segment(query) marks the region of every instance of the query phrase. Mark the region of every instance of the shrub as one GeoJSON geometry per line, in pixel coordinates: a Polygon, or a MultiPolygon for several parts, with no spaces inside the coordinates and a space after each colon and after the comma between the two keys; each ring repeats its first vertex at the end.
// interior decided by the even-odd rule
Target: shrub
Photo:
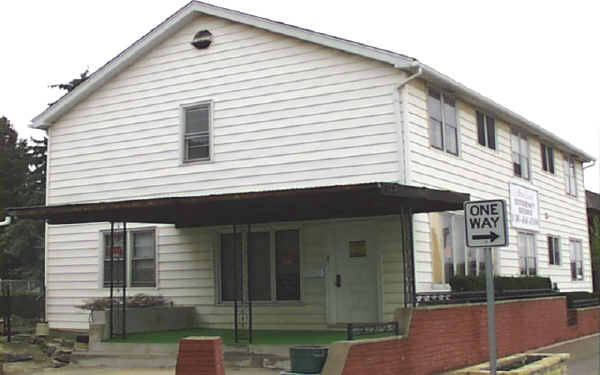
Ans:
{"type": "MultiPolygon", "coordinates": [[[[515,277],[495,276],[494,279],[494,284],[495,290],[535,289],[552,289],[551,278],[535,276],[519,276],[515,277]]],[[[480,291],[486,290],[486,282],[484,274],[479,276],[454,276],[449,282],[453,292],[480,291]]]]}
{"type": "MultiPolygon", "coordinates": [[[[158,307],[172,305],[166,298],[160,295],[154,296],[140,293],[133,296],[129,296],[126,301],[127,307],[138,308],[158,307]]],[[[97,311],[104,310],[108,310],[110,307],[111,297],[98,297],[86,300],[84,304],[75,306],[76,307],[85,310],[97,311]]],[[[113,297],[113,308],[119,308],[122,303],[122,297],[113,297]]]]}

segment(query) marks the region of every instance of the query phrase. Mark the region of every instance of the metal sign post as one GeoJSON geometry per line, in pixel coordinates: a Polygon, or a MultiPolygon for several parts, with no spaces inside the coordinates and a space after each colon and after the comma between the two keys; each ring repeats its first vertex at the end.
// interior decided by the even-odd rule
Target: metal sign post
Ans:
{"type": "Polygon", "coordinates": [[[490,364],[490,374],[496,375],[497,371],[497,352],[496,337],[495,314],[495,304],[492,253],[492,247],[496,247],[507,246],[509,241],[508,228],[506,218],[506,204],[504,200],[490,200],[484,201],[465,202],[464,207],[465,214],[466,242],[468,247],[483,247],[485,255],[486,285],[488,324],[488,336],[490,364]]]}

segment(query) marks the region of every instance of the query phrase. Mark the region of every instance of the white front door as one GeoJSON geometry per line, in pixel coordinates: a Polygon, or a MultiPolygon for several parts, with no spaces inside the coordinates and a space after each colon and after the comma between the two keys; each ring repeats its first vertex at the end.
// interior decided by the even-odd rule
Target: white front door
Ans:
{"type": "Polygon", "coordinates": [[[335,262],[334,287],[336,304],[335,313],[337,323],[354,323],[377,322],[378,318],[377,265],[378,255],[374,224],[366,221],[339,222],[336,227],[334,244],[335,248],[335,262]]]}

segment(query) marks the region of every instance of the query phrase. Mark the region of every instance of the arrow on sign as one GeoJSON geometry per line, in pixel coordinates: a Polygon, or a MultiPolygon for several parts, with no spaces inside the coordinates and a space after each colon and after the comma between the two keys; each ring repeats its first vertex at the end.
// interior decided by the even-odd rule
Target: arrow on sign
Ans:
{"type": "Polygon", "coordinates": [[[494,232],[492,231],[491,230],[489,235],[474,235],[472,236],[473,240],[489,240],[492,242],[493,242],[500,236],[494,232]]]}

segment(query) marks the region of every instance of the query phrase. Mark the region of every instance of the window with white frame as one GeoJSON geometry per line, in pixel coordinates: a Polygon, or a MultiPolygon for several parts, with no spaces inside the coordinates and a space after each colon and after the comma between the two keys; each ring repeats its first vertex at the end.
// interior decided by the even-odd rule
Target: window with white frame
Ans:
{"type": "Polygon", "coordinates": [[[454,98],[447,94],[430,88],[428,95],[428,105],[429,127],[430,145],[434,147],[458,156],[458,131],[456,105],[454,98]]]}
{"type": "Polygon", "coordinates": [[[530,167],[529,146],[527,136],[521,133],[512,130],[511,137],[512,157],[513,163],[513,167],[514,175],[526,179],[530,179],[530,167]]]}
{"type": "Polygon", "coordinates": [[[210,160],[210,142],[211,102],[182,107],[183,115],[183,162],[210,160]]]}
{"type": "Polygon", "coordinates": [[[476,113],[477,121],[477,125],[478,141],[480,145],[490,147],[488,148],[496,150],[496,141],[495,120],[493,117],[485,115],[481,112],[477,111],[476,113]]]}
{"type": "Polygon", "coordinates": [[[114,286],[123,286],[124,275],[131,275],[127,279],[129,286],[134,287],[152,287],[156,286],[156,257],[155,234],[154,229],[138,230],[128,231],[127,246],[126,255],[124,249],[124,240],[122,231],[115,231],[112,242],[110,232],[103,232],[103,287],[109,287],[112,278],[114,286]],[[111,251],[112,253],[112,269],[111,266],[111,251]],[[127,258],[127,262],[125,262],[124,254],[127,258]],[[126,274],[123,272],[125,267],[126,274]]]}
{"type": "Polygon", "coordinates": [[[571,272],[571,277],[573,281],[579,280],[583,280],[583,257],[582,244],[580,240],[570,239],[570,250],[571,272]]]}
{"type": "Polygon", "coordinates": [[[518,237],[519,264],[520,268],[520,274],[525,275],[532,276],[537,275],[537,262],[535,242],[535,238],[534,234],[530,233],[519,232],[518,237]]]}
{"type": "Polygon", "coordinates": [[[555,236],[548,236],[547,239],[549,260],[549,264],[552,265],[560,265],[561,263],[560,252],[560,238],[555,236]]]}
{"type": "Polygon", "coordinates": [[[575,159],[566,157],[564,166],[565,170],[565,174],[566,190],[567,194],[574,196],[577,196],[577,189],[576,168],[576,164],[575,159]]]}
{"type": "Polygon", "coordinates": [[[253,301],[289,301],[300,300],[300,239],[298,230],[293,229],[289,230],[263,231],[237,233],[221,233],[220,275],[221,301],[226,302],[240,299],[239,291],[247,288],[249,294],[253,301]],[[240,278],[242,267],[244,271],[248,272],[250,277],[240,278]],[[242,288],[242,282],[246,284],[242,288]]]}
{"type": "Polygon", "coordinates": [[[541,143],[541,148],[542,166],[543,170],[553,174],[555,173],[554,166],[554,151],[552,147],[541,143]]]}
{"type": "MultiPolygon", "coordinates": [[[[452,277],[459,275],[479,275],[485,273],[485,263],[484,252],[476,248],[470,248],[466,246],[465,237],[465,222],[464,215],[456,213],[430,213],[429,218],[431,234],[434,275],[434,282],[439,283],[449,283],[452,277]],[[443,267],[439,263],[443,263],[443,267]]],[[[495,251],[492,257],[496,257],[495,251]]]]}

